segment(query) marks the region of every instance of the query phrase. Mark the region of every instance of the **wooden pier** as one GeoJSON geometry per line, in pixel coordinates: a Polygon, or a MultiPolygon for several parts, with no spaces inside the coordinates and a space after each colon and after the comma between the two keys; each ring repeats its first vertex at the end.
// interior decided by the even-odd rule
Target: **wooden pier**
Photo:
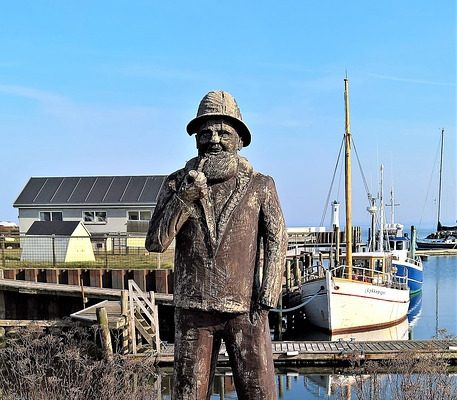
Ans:
{"type": "MultiPolygon", "coordinates": [[[[332,366],[349,365],[360,365],[367,361],[381,362],[394,360],[402,355],[409,355],[413,358],[420,359],[431,357],[448,360],[452,364],[457,364],[457,340],[421,340],[419,341],[293,341],[272,342],[272,349],[275,366],[298,365],[332,366]]],[[[173,345],[162,346],[160,354],[156,355],[159,366],[165,366],[173,363],[173,345]]],[[[218,366],[229,366],[229,359],[224,346],[222,346],[218,358],[218,366]]],[[[145,353],[141,356],[145,356],[149,353],[145,353]]]]}
{"type": "MultiPolygon", "coordinates": [[[[0,291],[12,291],[27,294],[42,294],[62,296],[79,297],[83,296],[96,299],[109,300],[120,300],[122,289],[114,289],[75,285],[51,283],[34,282],[22,280],[0,279],[0,291]]],[[[155,295],[156,303],[171,305],[173,301],[173,294],[157,293],[155,295]]]]}

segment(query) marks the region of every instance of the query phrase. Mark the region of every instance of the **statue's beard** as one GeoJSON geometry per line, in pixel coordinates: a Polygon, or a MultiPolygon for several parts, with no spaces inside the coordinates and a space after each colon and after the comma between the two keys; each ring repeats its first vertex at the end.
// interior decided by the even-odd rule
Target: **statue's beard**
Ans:
{"type": "Polygon", "coordinates": [[[204,173],[209,183],[216,183],[225,181],[233,177],[237,174],[238,166],[238,158],[237,154],[233,153],[223,152],[215,154],[208,154],[204,156],[207,160],[204,164],[202,172],[204,173]]]}

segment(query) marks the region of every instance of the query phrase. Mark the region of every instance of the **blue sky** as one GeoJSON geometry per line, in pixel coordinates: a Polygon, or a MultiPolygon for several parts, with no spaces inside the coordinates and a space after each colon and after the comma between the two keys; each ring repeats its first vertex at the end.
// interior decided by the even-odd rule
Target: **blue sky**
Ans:
{"type": "MultiPolygon", "coordinates": [[[[454,0],[432,2],[423,0],[407,1],[229,1],[47,1],[3,2],[0,18],[0,102],[1,161],[0,220],[17,221],[17,213],[12,204],[30,176],[169,174],[195,155],[195,141],[185,133],[185,125],[194,116],[201,97],[211,89],[223,89],[234,94],[253,136],[252,145],[242,151],[258,171],[274,176],[288,226],[320,224],[344,128],[343,80],[347,70],[350,82],[351,128],[366,180],[373,195],[378,193],[379,164],[385,164],[385,196],[393,183],[399,207],[395,211],[400,223],[420,225],[434,224],[438,174],[436,161],[441,127],[445,129],[445,167],[442,220],[450,225],[457,219],[456,184],[456,9],[454,0]]],[[[366,193],[354,162],[354,224],[368,224],[366,193]]],[[[344,202],[339,173],[331,198],[344,202]]]]}

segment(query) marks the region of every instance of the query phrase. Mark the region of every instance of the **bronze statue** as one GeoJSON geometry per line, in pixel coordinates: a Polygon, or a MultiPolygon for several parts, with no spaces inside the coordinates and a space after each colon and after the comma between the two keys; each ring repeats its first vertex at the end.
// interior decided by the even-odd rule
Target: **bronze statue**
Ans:
{"type": "Polygon", "coordinates": [[[196,134],[198,156],[188,161],[185,166],[168,177],[160,193],[157,205],[149,226],[145,247],[150,251],[163,252],[176,238],[174,299],[175,309],[175,354],[173,400],[209,400],[221,339],[225,342],[231,365],[239,399],[276,399],[268,313],[269,309],[276,306],[281,290],[287,240],[285,225],[273,179],[254,171],[250,163],[238,154],[239,149],[250,145],[251,133],[243,121],[236,101],[229,93],[222,91],[211,91],[202,99],[196,117],[187,126],[188,135],[196,134]]]}

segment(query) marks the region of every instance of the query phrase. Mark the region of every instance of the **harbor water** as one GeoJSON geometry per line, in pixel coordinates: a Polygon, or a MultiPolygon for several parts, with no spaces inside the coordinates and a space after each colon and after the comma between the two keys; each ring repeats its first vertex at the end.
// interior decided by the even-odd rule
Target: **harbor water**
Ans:
{"type": "MultiPolygon", "coordinates": [[[[395,335],[403,336],[398,339],[418,340],[429,339],[436,337],[457,336],[457,256],[430,256],[424,260],[424,281],[422,291],[411,299],[410,311],[407,322],[388,331],[386,339],[396,339],[395,335]]],[[[276,372],[278,398],[286,400],[299,399],[323,399],[358,398],[351,386],[356,384],[356,378],[342,374],[310,373],[294,370],[281,369],[276,372]]],[[[210,399],[237,399],[230,371],[220,371],[215,380],[215,393],[210,399]]],[[[292,337],[296,340],[304,340],[323,339],[321,335],[305,324],[302,332],[294,332],[292,337]]],[[[163,372],[162,387],[162,399],[170,399],[170,387],[172,383],[168,372],[163,372]]],[[[378,337],[379,332],[368,333],[361,339],[370,340],[384,340],[378,337]]]]}

